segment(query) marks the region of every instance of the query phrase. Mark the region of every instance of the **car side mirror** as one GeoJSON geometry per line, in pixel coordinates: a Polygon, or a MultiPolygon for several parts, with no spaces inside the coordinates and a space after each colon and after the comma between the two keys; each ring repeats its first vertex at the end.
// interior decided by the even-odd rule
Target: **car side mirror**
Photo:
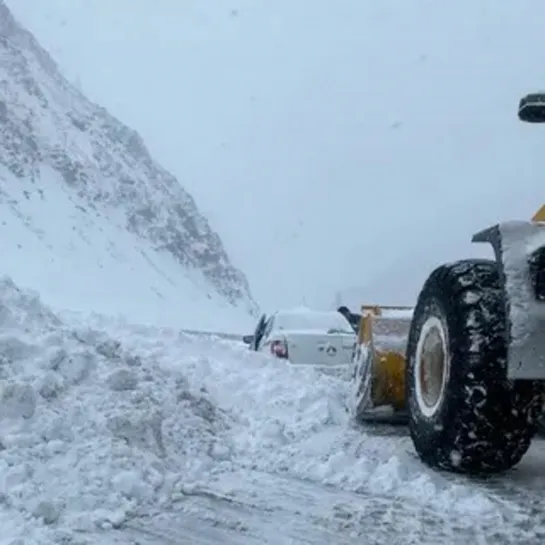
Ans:
{"type": "Polygon", "coordinates": [[[247,345],[249,345],[253,342],[254,336],[252,335],[244,335],[242,338],[243,343],[247,345]]]}

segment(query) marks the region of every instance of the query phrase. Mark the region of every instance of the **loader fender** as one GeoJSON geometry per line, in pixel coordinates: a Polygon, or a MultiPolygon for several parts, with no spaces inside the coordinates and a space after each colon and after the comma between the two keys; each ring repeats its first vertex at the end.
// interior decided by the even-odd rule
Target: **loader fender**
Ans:
{"type": "Polygon", "coordinates": [[[428,465],[451,471],[472,474],[501,472],[517,464],[529,448],[542,407],[542,382],[526,380],[511,381],[507,374],[507,358],[508,338],[505,301],[497,262],[486,260],[465,260],[435,268],[424,285],[417,301],[408,338],[406,358],[406,392],[410,434],[419,457],[428,465]]]}
{"type": "Polygon", "coordinates": [[[508,338],[507,355],[507,377],[513,379],[545,380],[545,235],[544,210],[540,208],[531,221],[512,221],[500,223],[475,234],[472,241],[491,244],[495,255],[498,274],[498,288],[503,291],[502,302],[504,306],[503,315],[505,331],[508,338]]]}

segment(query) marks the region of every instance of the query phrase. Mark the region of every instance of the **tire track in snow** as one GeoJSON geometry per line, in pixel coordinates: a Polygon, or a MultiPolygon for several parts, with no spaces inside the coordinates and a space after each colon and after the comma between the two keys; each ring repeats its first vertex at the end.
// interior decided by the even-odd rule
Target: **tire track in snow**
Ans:
{"type": "MultiPolygon", "coordinates": [[[[395,545],[435,545],[442,542],[451,545],[462,545],[468,542],[524,545],[534,543],[540,536],[538,529],[541,520],[533,519],[533,529],[527,527],[528,519],[521,513],[506,514],[502,524],[501,515],[478,520],[473,517],[464,517],[391,497],[347,492],[328,486],[295,478],[250,471],[217,476],[213,489],[186,495],[172,510],[145,519],[132,521],[126,528],[127,537],[137,539],[141,545],[176,544],[212,545],[218,543],[251,545],[258,544],[345,545],[364,542],[368,545],[382,545],[386,542],[395,545]]],[[[506,491],[507,500],[521,491],[515,488],[506,491]]]]}

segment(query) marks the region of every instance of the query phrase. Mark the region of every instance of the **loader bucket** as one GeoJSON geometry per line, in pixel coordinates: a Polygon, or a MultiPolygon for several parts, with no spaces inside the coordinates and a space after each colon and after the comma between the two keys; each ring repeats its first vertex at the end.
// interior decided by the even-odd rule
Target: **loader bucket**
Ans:
{"type": "Polygon", "coordinates": [[[355,369],[354,376],[354,406],[355,416],[361,420],[402,421],[406,420],[405,405],[405,353],[412,315],[413,307],[395,306],[363,305],[362,314],[354,358],[355,369]]]}

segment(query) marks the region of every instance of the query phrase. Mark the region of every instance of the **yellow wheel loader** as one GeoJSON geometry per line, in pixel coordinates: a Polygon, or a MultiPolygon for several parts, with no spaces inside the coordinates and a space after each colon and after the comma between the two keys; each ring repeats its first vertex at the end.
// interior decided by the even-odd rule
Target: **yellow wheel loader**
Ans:
{"type": "MultiPolygon", "coordinates": [[[[489,474],[504,471],[517,464],[528,450],[543,412],[545,384],[545,205],[528,221],[505,221],[473,235],[472,242],[492,244],[495,260],[470,259],[442,265],[433,271],[424,284],[410,318],[404,317],[407,332],[404,347],[393,346],[380,337],[379,323],[387,323],[387,310],[363,308],[357,347],[354,354],[353,399],[354,416],[362,420],[379,418],[381,407],[385,418],[405,417],[416,452],[424,463],[436,468],[466,474],[489,474]]],[[[545,92],[527,95],[519,103],[519,120],[530,123],[545,123],[545,92]]]]}

